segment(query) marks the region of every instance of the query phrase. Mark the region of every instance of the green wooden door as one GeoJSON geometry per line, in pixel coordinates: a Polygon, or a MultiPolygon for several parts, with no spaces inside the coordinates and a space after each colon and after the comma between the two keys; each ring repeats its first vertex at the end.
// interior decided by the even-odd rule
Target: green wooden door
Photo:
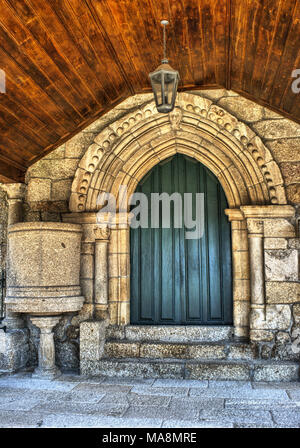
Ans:
{"type": "Polygon", "coordinates": [[[179,154],[157,165],[141,181],[136,191],[144,193],[148,196],[149,212],[149,223],[151,218],[150,209],[150,194],[166,192],[170,194],[174,192],[185,193],[204,193],[204,233],[201,239],[185,239],[185,228],[173,228],[173,208],[171,202],[171,228],[139,228],[130,230],[131,270],[131,324],[204,325],[225,325],[232,324],[232,295],[230,226],[224,212],[227,204],[224,192],[217,178],[199,162],[179,154]]]}

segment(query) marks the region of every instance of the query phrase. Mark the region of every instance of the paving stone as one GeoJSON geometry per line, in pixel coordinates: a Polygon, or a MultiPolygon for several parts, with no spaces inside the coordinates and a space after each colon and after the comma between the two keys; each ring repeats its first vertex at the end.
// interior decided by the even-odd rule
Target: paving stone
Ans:
{"type": "Polygon", "coordinates": [[[190,389],[190,396],[198,396],[202,398],[211,398],[215,397],[220,398],[226,398],[249,399],[259,399],[263,398],[270,399],[289,399],[285,391],[286,390],[280,390],[272,389],[274,390],[262,389],[258,390],[250,389],[240,389],[237,387],[231,389],[227,387],[223,388],[214,388],[216,389],[211,388],[202,390],[200,389],[190,389]]]}
{"type": "Polygon", "coordinates": [[[215,380],[212,380],[208,381],[208,386],[210,389],[213,388],[225,388],[232,389],[237,388],[240,390],[245,389],[247,390],[252,389],[252,385],[250,381],[227,381],[215,380]]]}
{"type": "Polygon", "coordinates": [[[101,404],[104,403],[116,403],[124,405],[128,405],[151,406],[168,406],[170,402],[171,398],[170,396],[148,395],[132,393],[125,394],[124,392],[119,394],[108,394],[101,400],[101,404]]]}
{"type": "Polygon", "coordinates": [[[80,414],[64,415],[66,414],[50,414],[52,415],[47,415],[44,419],[42,427],[61,427],[70,428],[79,427],[118,428],[146,428],[150,427],[157,428],[161,427],[162,423],[162,420],[156,419],[126,419],[126,420],[115,417],[99,416],[88,415],[80,414]]]}
{"type": "Polygon", "coordinates": [[[272,415],[275,423],[279,425],[283,425],[287,427],[300,427],[300,409],[298,410],[293,409],[292,411],[287,410],[277,411],[272,411],[272,415]]]}
{"type": "Polygon", "coordinates": [[[185,387],[152,387],[144,386],[140,385],[142,386],[137,386],[133,387],[131,392],[142,394],[161,395],[168,396],[166,395],[176,396],[180,395],[181,396],[187,396],[188,394],[189,389],[185,387]]]}
{"type": "Polygon", "coordinates": [[[273,423],[243,423],[239,422],[241,423],[236,423],[232,426],[235,428],[273,428],[278,428],[278,425],[277,425],[273,423]]]}
{"type": "Polygon", "coordinates": [[[225,408],[232,409],[263,409],[268,410],[275,409],[279,410],[280,409],[291,409],[291,411],[294,409],[300,408],[300,400],[293,402],[290,400],[283,400],[261,399],[225,399],[225,408]]]}
{"type": "Polygon", "coordinates": [[[295,390],[290,389],[292,390],[287,390],[287,393],[291,400],[294,400],[299,402],[299,407],[300,405],[300,388],[295,390]]]}
{"type": "Polygon", "coordinates": [[[176,398],[172,397],[169,407],[172,409],[177,409],[182,408],[185,410],[192,409],[198,409],[199,411],[203,409],[209,409],[220,410],[224,409],[225,400],[220,398],[206,398],[188,397],[176,398]]]}
{"type": "Polygon", "coordinates": [[[217,421],[211,421],[191,422],[187,423],[183,422],[180,420],[167,420],[162,423],[162,428],[234,428],[233,424],[229,423],[221,423],[217,421]]]}
{"type": "Polygon", "coordinates": [[[230,423],[260,423],[258,424],[267,423],[273,423],[270,411],[250,410],[237,409],[233,410],[226,410],[221,411],[207,410],[201,410],[199,416],[200,420],[214,420],[223,423],[229,422],[230,423]]]}
{"type": "Polygon", "coordinates": [[[19,389],[23,389],[46,390],[54,390],[69,391],[73,389],[76,385],[76,383],[63,382],[46,380],[42,380],[30,378],[26,379],[8,378],[4,379],[0,378],[0,387],[7,387],[19,389]]]}
{"type": "Polygon", "coordinates": [[[275,389],[294,390],[300,390],[300,382],[252,382],[252,387],[255,389],[266,389],[270,390],[275,389]]]}
{"type": "Polygon", "coordinates": [[[97,393],[113,393],[124,392],[128,392],[132,389],[132,385],[103,384],[85,383],[81,383],[75,387],[74,390],[75,392],[80,391],[91,391],[97,393]]]}
{"type": "Polygon", "coordinates": [[[33,411],[45,412],[50,413],[63,413],[70,414],[68,413],[89,414],[98,414],[110,416],[122,416],[128,407],[128,405],[120,405],[117,403],[89,403],[67,402],[45,402],[39,404],[33,408],[33,411]]]}
{"type": "Polygon", "coordinates": [[[32,426],[36,427],[42,424],[44,413],[34,412],[14,411],[10,411],[0,410],[0,427],[4,428],[5,427],[13,428],[14,427],[25,427],[32,426]]]}
{"type": "Polygon", "coordinates": [[[126,418],[133,418],[138,416],[142,418],[153,418],[164,419],[173,420],[171,419],[177,420],[179,419],[183,421],[193,422],[198,420],[199,411],[195,409],[191,410],[191,409],[184,410],[183,408],[175,408],[173,409],[164,407],[144,406],[130,406],[124,414],[123,417],[126,418]]]}
{"type": "Polygon", "coordinates": [[[147,379],[135,378],[137,379],[131,378],[119,378],[114,377],[110,378],[107,377],[103,379],[102,384],[117,385],[126,385],[130,386],[139,385],[147,385],[151,386],[155,381],[154,379],[147,379]]]}
{"type": "Polygon", "coordinates": [[[32,379],[29,373],[19,373],[15,375],[5,375],[0,378],[0,427],[130,427],[160,427],[181,428],[206,427],[265,428],[288,427],[295,428],[300,427],[300,382],[267,382],[231,381],[211,381],[165,379],[138,381],[131,379],[100,378],[77,381],[79,376],[66,374],[53,381],[32,379]]]}
{"type": "Polygon", "coordinates": [[[181,379],[183,380],[175,379],[165,379],[159,380],[161,379],[156,379],[153,384],[153,387],[186,387],[191,388],[189,387],[197,388],[195,387],[202,388],[207,388],[208,386],[208,381],[206,380],[187,380],[181,379]]]}
{"type": "Polygon", "coordinates": [[[23,411],[29,411],[33,409],[33,408],[41,403],[41,400],[37,399],[21,399],[21,398],[9,401],[10,402],[6,401],[6,403],[1,397],[0,404],[0,413],[2,410],[23,411]]]}
{"type": "Polygon", "coordinates": [[[63,374],[57,378],[56,377],[56,381],[63,382],[67,381],[68,382],[72,382],[79,383],[84,381],[84,378],[78,374],[63,374]]]}

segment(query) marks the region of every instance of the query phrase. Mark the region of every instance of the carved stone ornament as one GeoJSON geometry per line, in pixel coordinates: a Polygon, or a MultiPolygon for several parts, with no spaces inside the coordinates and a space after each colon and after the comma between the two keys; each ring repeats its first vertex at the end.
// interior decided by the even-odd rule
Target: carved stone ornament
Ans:
{"type": "Polygon", "coordinates": [[[100,227],[95,227],[94,230],[95,239],[98,240],[109,240],[111,232],[111,230],[110,228],[106,226],[107,227],[102,227],[98,226],[100,227]]]}

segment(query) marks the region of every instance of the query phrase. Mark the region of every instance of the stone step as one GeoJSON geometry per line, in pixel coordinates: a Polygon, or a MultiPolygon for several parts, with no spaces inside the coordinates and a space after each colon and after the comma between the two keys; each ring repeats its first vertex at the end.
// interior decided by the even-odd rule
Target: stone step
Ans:
{"type": "Polygon", "coordinates": [[[259,360],[251,361],[243,361],[225,360],[209,361],[205,359],[197,360],[167,360],[126,358],[128,359],[103,359],[99,361],[94,361],[86,362],[82,367],[81,374],[86,375],[116,377],[139,378],[165,378],[186,379],[209,380],[235,380],[260,381],[299,381],[299,364],[294,362],[272,361],[263,361],[259,360]]]}
{"type": "Polygon", "coordinates": [[[213,360],[224,359],[254,360],[256,354],[253,347],[245,343],[238,343],[230,341],[208,342],[192,342],[188,343],[164,342],[141,342],[126,340],[108,340],[105,344],[105,356],[109,358],[140,358],[163,359],[167,358],[184,359],[209,359],[213,360]]]}
{"type": "Polygon", "coordinates": [[[109,340],[123,340],[143,342],[148,341],[189,343],[192,342],[216,342],[226,340],[231,340],[233,337],[233,326],[153,326],[149,325],[145,326],[141,325],[129,325],[127,326],[109,326],[106,330],[106,338],[109,340]]]}

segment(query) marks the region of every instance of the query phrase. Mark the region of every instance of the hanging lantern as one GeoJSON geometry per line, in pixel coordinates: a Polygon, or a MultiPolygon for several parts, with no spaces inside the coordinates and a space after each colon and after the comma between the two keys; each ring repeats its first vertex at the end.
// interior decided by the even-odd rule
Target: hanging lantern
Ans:
{"type": "Polygon", "coordinates": [[[167,113],[171,112],[174,108],[179,78],[179,73],[171,67],[168,63],[168,59],[166,59],[166,41],[165,28],[167,24],[168,26],[168,21],[162,19],[161,23],[163,26],[163,37],[164,53],[164,57],[160,66],[153,72],[149,74],[154,95],[156,105],[158,112],[163,113],[167,113]]]}

